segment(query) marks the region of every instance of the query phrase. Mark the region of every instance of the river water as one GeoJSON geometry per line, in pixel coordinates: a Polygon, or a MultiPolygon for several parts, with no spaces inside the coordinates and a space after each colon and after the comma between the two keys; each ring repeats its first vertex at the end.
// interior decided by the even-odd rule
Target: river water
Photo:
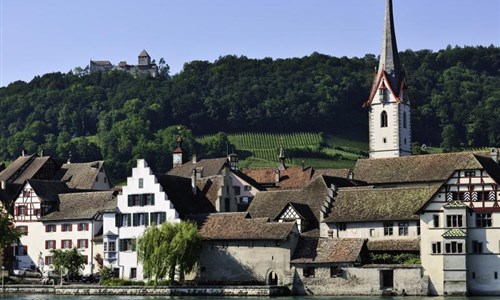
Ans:
{"type": "MultiPolygon", "coordinates": [[[[268,299],[270,298],[248,297],[220,297],[214,296],[210,297],[200,296],[195,297],[189,296],[180,297],[176,296],[168,297],[170,296],[87,296],[59,296],[51,294],[36,294],[24,295],[16,294],[14,295],[10,294],[4,295],[0,294],[0,299],[3,300],[49,300],[53,299],[58,300],[68,300],[72,299],[87,300],[102,300],[106,299],[117,300],[158,300],[162,299],[175,300],[236,300],[244,298],[247,299],[268,299]]],[[[498,300],[500,297],[420,297],[376,297],[372,296],[360,297],[337,297],[315,296],[298,296],[294,297],[278,297],[272,299],[287,300],[355,300],[359,299],[366,300],[474,300],[498,300]]]]}

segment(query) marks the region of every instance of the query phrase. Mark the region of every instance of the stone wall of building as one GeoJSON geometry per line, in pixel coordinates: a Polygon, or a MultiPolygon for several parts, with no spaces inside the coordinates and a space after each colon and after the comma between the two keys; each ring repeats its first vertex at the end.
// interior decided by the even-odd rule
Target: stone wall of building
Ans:
{"type": "Polygon", "coordinates": [[[304,277],[302,268],[296,267],[293,283],[293,294],[300,294],[323,295],[382,295],[386,294],[401,295],[427,295],[428,277],[422,277],[422,271],[420,266],[393,266],[385,265],[375,266],[363,267],[348,267],[342,268],[342,272],[334,277],[330,277],[330,267],[315,268],[315,273],[314,277],[304,277]],[[393,271],[393,288],[383,287],[382,271],[393,271]]]}

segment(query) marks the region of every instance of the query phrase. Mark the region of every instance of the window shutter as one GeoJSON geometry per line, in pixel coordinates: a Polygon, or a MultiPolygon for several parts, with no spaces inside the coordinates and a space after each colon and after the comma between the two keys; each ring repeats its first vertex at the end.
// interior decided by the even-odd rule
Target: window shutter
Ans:
{"type": "Polygon", "coordinates": [[[122,242],[124,242],[121,238],[119,241],[119,251],[124,251],[124,243],[122,242]]]}
{"type": "Polygon", "coordinates": [[[144,223],[146,224],[144,224],[146,227],[149,226],[149,215],[148,213],[144,213],[144,223]]]}
{"type": "Polygon", "coordinates": [[[49,232],[49,226],[47,225],[45,225],[45,232],[49,232]]]}
{"type": "Polygon", "coordinates": [[[132,223],[132,217],[130,216],[133,216],[129,213],[128,215],[127,213],[127,226],[130,227],[132,223]]]}
{"type": "Polygon", "coordinates": [[[48,256],[45,256],[45,265],[49,265],[48,256]]]}
{"type": "Polygon", "coordinates": [[[161,218],[160,222],[163,223],[166,221],[166,212],[162,212],[161,214],[161,218]]]}
{"type": "Polygon", "coordinates": [[[85,248],[88,248],[88,239],[85,239],[85,248]]]}
{"type": "Polygon", "coordinates": [[[45,249],[48,249],[48,241],[45,241],[45,249]]]}
{"type": "Polygon", "coordinates": [[[69,240],[69,248],[72,248],[72,240],[69,240]]]}
{"type": "Polygon", "coordinates": [[[19,206],[16,206],[15,209],[15,215],[18,216],[19,216],[19,206]]]}
{"type": "Polygon", "coordinates": [[[61,240],[61,248],[64,248],[64,240],[61,240]]]}
{"type": "Polygon", "coordinates": [[[151,194],[151,205],[155,205],[155,194],[151,194]]]}
{"type": "Polygon", "coordinates": [[[116,215],[115,213],[115,227],[119,228],[120,226],[121,228],[121,221],[122,223],[121,216],[121,215],[117,213],[116,215]]]}
{"type": "Polygon", "coordinates": [[[139,221],[139,218],[138,213],[134,213],[133,216],[133,225],[134,227],[138,225],[139,221]]]}
{"type": "Polygon", "coordinates": [[[85,230],[88,231],[89,229],[89,224],[87,223],[85,223],[85,230]]]}
{"type": "Polygon", "coordinates": [[[128,195],[128,205],[129,207],[133,206],[133,196],[132,195],[128,195]]]}
{"type": "Polygon", "coordinates": [[[144,198],[145,195],[144,194],[140,194],[139,197],[139,204],[141,207],[144,206],[145,198],[144,200],[145,196],[144,198]]]}
{"type": "Polygon", "coordinates": [[[73,224],[68,224],[68,231],[72,231],[73,224]]]}
{"type": "Polygon", "coordinates": [[[23,246],[24,250],[24,254],[27,255],[28,253],[28,246],[26,245],[23,246]]]}

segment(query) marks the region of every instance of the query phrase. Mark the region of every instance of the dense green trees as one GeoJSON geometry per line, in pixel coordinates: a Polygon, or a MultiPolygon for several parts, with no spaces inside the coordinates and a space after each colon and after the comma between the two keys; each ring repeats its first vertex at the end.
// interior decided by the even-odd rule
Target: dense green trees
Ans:
{"type": "MultiPolygon", "coordinates": [[[[74,162],[100,158],[106,159],[114,177],[124,178],[138,157],[145,157],[155,170],[166,171],[171,165],[170,153],[175,143],[177,123],[190,128],[195,135],[222,132],[240,132],[321,131],[327,133],[346,132],[367,137],[367,113],[361,105],[367,99],[377,60],[373,54],[361,58],[333,57],[317,53],[305,57],[274,60],[270,58],[254,59],[229,55],[220,58],[214,62],[196,61],[185,64],[183,70],[174,76],[168,74],[168,65],[164,64],[160,78],[136,76],[120,71],[84,75],[78,72],[45,74],[34,78],[30,83],[18,81],[0,90],[0,140],[5,146],[0,149],[0,160],[8,160],[17,157],[23,148],[30,153],[42,151],[66,159],[71,151],[74,162]]],[[[412,119],[413,140],[420,144],[441,145],[450,150],[463,147],[495,146],[500,144],[500,110],[500,47],[452,47],[436,52],[425,50],[415,51],[409,50],[399,53],[406,71],[413,110],[412,119]]],[[[219,154],[224,142],[220,139],[211,144],[210,148],[219,154]]],[[[193,143],[189,147],[200,154],[207,150],[193,143]]]]}
{"type": "Polygon", "coordinates": [[[82,254],[75,248],[70,250],[52,249],[51,252],[53,259],[52,263],[55,271],[60,272],[68,277],[68,280],[72,276],[80,274],[84,267],[86,262],[82,254]]]}
{"type": "Polygon", "coordinates": [[[168,276],[171,284],[175,283],[174,282],[176,271],[179,273],[179,281],[183,283],[185,274],[193,271],[198,263],[201,250],[201,238],[198,233],[196,225],[192,223],[182,221],[178,223],[165,222],[159,226],[149,227],[139,239],[137,252],[139,261],[143,264],[143,269],[145,277],[150,278],[156,287],[159,281],[168,276]]]}

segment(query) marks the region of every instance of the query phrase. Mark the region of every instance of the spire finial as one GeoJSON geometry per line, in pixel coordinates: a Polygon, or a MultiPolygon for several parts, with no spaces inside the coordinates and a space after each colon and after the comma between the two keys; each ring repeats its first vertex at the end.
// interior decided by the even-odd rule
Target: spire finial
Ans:
{"type": "Polygon", "coordinates": [[[382,47],[380,57],[379,68],[379,72],[385,71],[393,90],[397,93],[399,93],[399,87],[401,76],[401,67],[397,47],[394,23],[393,12],[392,0],[386,0],[386,4],[384,24],[384,29],[382,47]]]}

